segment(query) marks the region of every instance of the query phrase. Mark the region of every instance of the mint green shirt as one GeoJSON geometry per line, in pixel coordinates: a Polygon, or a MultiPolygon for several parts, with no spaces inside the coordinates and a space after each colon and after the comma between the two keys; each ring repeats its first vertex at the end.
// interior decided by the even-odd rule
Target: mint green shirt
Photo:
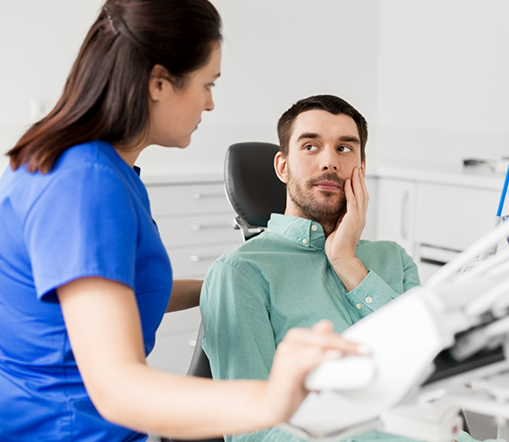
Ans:
{"type": "MultiPolygon", "coordinates": [[[[369,272],[360,285],[348,293],[330,263],[324,251],[325,237],[321,225],[303,218],[272,214],[267,231],[224,254],[210,267],[202,289],[200,305],[204,328],[203,347],[210,361],[213,377],[220,379],[268,379],[276,347],[292,327],[310,327],[321,319],[328,319],[333,323],[336,332],[342,332],[351,325],[419,283],[418,268],[402,247],[395,242],[383,241],[372,242],[361,240],[355,253],[369,272]]],[[[270,430],[226,438],[237,442],[302,441],[298,438],[275,428],[270,430]]],[[[349,439],[361,441],[405,441],[403,438],[374,431],[349,439]]]]}

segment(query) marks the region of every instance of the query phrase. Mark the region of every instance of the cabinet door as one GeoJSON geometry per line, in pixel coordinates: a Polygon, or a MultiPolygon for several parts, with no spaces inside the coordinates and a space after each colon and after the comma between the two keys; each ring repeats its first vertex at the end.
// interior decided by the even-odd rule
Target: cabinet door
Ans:
{"type": "MultiPolygon", "coordinates": [[[[178,247],[188,246],[222,244],[240,244],[242,241],[242,236],[240,230],[235,230],[233,225],[236,214],[232,211],[226,213],[210,215],[188,216],[165,218],[158,219],[157,223],[162,240],[167,249],[171,249],[178,247]]],[[[171,250],[169,250],[170,256],[172,255],[171,250]]]]}
{"type": "Polygon", "coordinates": [[[410,256],[414,256],[414,228],[415,184],[411,181],[388,179],[383,178],[378,180],[376,200],[376,240],[390,240],[395,241],[403,247],[410,256]]]}
{"type": "Polygon", "coordinates": [[[232,211],[231,207],[226,197],[223,183],[204,183],[202,184],[164,185],[153,185],[147,186],[151,207],[152,215],[156,220],[163,217],[196,214],[206,214],[230,212],[232,211]]]}
{"type": "Polygon", "coordinates": [[[500,196],[499,191],[481,189],[472,187],[461,187],[439,184],[419,183],[417,195],[419,203],[416,209],[417,219],[416,241],[421,244],[441,247],[457,251],[462,251],[479,238],[489,232],[493,227],[500,196]]]}
{"type": "Polygon", "coordinates": [[[196,343],[197,330],[181,334],[165,335],[157,334],[156,344],[152,352],[147,359],[148,365],[156,369],[181,375],[185,375],[188,371],[196,343]]]}

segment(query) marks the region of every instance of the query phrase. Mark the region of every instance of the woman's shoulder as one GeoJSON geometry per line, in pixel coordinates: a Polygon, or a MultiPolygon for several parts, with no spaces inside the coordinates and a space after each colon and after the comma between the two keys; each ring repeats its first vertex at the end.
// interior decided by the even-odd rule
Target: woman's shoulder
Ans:
{"type": "Polygon", "coordinates": [[[53,185],[57,183],[68,183],[72,186],[82,186],[91,190],[95,188],[106,192],[106,186],[121,189],[127,192],[132,187],[139,188],[139,178],[134,171],[119,155],[111,144],[100,140],[95,140],[90,142],[73,146],[68,149],[58,158],[50,172],[41,179],[49,185],[53,185]]]}
{"type": "Polygon", "coordinates": [[[50,173],[58,172],[60,170],[67,170],[72,169],[76,170],[89,168],[115,172],[123,161],[118,155],[111,144],[100,140],[92,141],[76,145],[69,148],[57,159],[50,173]]]}
{"type": "Polygon", "coordinates": [[[123,199],[129,194],[129,186],[126,182],[125,177],[129,172],[129,166],[118,155],[110,144],[98,140],[70,147],[58,158],[50,172],[44,174],[40,172],[30,172],[23,166],[10,173],[0,185],[0,200],[7,199],[15,202],[15,206],[21,206],[28,210],[39,200],[50,198],[53,202],[62,199],[65,194],[73,195],[76,200],[85,198],[110,198],[114,200],[123,199]]]}

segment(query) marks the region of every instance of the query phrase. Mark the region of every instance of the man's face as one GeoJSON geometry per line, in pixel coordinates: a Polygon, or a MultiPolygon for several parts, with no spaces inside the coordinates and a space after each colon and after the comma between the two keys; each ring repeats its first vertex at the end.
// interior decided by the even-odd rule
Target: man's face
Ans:
{"type": "Polygon", "coordinates": [[[343,114],[335,115],[322,110],[313,110],[300,113],[293,123],[292,134],[290,138],[288,154],[285,158],[280,152],[276,157],[275,164],[277,173],[281,180],[287,184],[287,205],[285,214],[310,219],[319,223],[334,222],[346,211],[346,200],[343,183],[346,179],[351,178],[354,168],[363,166],[363,172],[365,168],[365,162],[361,162],[361,154],[360,139],[356,123],[351,117],[343,114]]]}

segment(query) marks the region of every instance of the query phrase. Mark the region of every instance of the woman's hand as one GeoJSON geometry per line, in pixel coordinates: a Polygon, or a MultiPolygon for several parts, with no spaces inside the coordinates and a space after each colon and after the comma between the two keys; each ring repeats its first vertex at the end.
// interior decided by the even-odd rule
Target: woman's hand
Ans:
{"type": "Polygon", "coordinates": [[[333,325],[328,321],[317,322],[311,329],[295,328],[289,331],[277,348],[270,375],[267,385],[267,406],[272,418],[276,420],[274,424],[288,420],[306,397],[309,392],[304,386],[306,375],[326,359],[338,358],[348,353],[359,354],[365,354],[370,353],[363,346],[344,340],[341,335],[333,332],[333,325]]]}

